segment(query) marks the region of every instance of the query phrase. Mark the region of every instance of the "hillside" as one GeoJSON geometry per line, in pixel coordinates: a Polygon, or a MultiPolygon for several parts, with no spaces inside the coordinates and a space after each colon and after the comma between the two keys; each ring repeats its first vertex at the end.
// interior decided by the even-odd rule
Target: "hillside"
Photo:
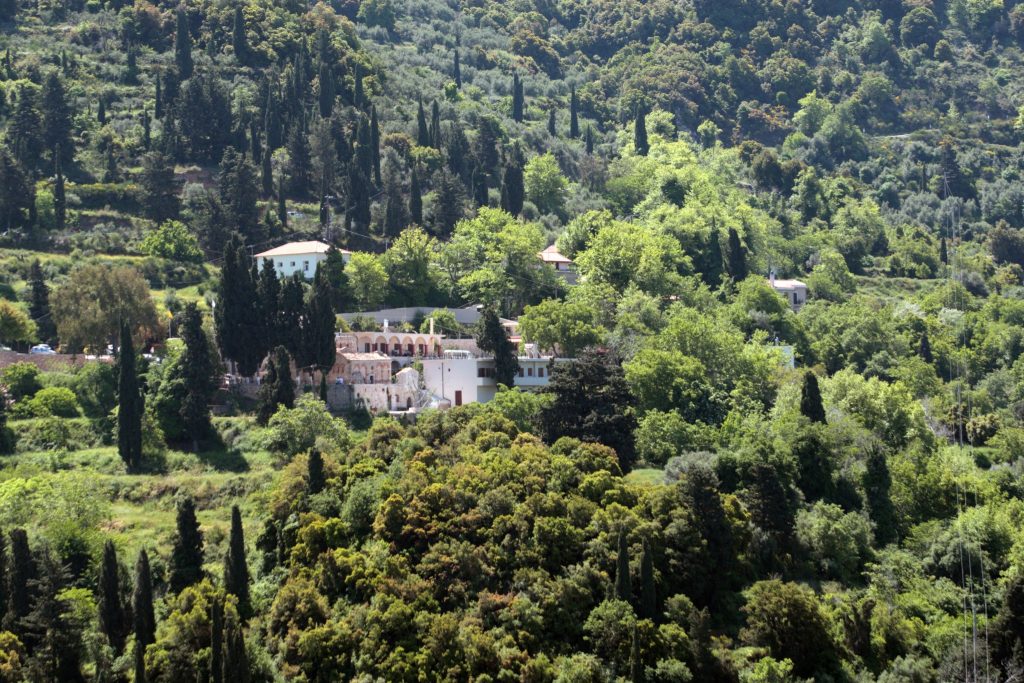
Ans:
{"type": "Polygon", "coordinates": [[[264,682],[411,681],[862,683],[1020,680],[1024,669],[1024,10],[1015,0],[903,0],[775,2],[760,0],[335,0],[331,3],[84,0],[0,0],[0,618],[0,681],[264,682]]]}

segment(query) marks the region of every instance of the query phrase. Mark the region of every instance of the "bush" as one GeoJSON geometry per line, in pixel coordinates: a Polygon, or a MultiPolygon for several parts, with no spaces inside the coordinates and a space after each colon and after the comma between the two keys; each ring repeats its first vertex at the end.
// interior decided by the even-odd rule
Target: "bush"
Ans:
{"type": "Polygon", "coordinates": [[[327,448],[344,449],[350,445],[351,438],[343,421],[333,418],[322,401],[312,394],[307,393],[298,398],[294,408],[280,408],[270,419],[268,426],[268,449],[287,458],[307,450],[320,443],[327,448]]]}
{"type": "Polygon", "coordinates": [[[45,451],[72,448],[76,449],[93,448],[102,444],[102,436],[91,421],[83,418],[70,419],[54,417],[33,419],[11,422],[10,427],[15,439],[15,452],[45,451]]]}
{"type": "Polygon", "coordinates": [[[75,393],[65,387],[48,387],[38,391],[28,404],[30,412],[37,417],[46,417],[50,416],[70,418],[79,416],[80,412],[79,406],[75,393]]]}
{"type": "Polygon", "coordinates": [[[34,364],[27,362],[19,362],[11,365],[0,372],[0,384],[6,386],[10,397],[15,401],[32,396],[42,388],[39,377],[40,371],[34,364]]]}

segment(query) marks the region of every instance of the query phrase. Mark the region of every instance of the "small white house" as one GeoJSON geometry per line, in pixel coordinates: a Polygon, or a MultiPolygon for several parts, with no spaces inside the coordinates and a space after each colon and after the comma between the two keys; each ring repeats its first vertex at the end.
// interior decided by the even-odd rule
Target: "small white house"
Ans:
{"type": "Polygon", "coordinates": [[[543,263],[550,265],[556,272],[560,276],[569,284],[575,284],[577,279],[577,273],[573,261],[559,252],[557,245],[553,244],[537,254],[539,258],[543,263]]]}
{"type": "MultiPolygon", "coordinates": [[[[453,406],[476,402],[483,403],[490,401],[496,395],[498,386],[495,377],[495,362],[493,357],[480,357],[466,350],[446,350],[441,357],[422,359],[422,375],[426,390],[439,399],[446,400],[453,406]]],[[[519,372],[514,380],[515,386],[527,389],[538,389],[548,386],[553,364],[572,359],[554,359],[536,354],[533,349],[527,348],[526,355],[518,356],[519,372]]]]}
{"type": "Polygon", "coordinates": [[[799,311],[803,305],[807,300],[807,285],[802,281],[790,279],[777,279],[773,270],[769,276],[768,283],[774,290],[786,299],[790,306],[795,311],[799,311]]]}
{"type": "MultiPolygon", "coordinates": [[[[315,274],[318,264],[325,260],[331,245],[318,241],[305,241],[301,242],[291,242],[255,255],[256,260],[261,263],[263,259],[270,259],[273,263],[279,278],[291,277],[294,273],[299,273],[303,278],[312,279],[315,274]]],[[[351,258],[352,252],[340,248],[343,261],[347,264],[351,258]]]]}

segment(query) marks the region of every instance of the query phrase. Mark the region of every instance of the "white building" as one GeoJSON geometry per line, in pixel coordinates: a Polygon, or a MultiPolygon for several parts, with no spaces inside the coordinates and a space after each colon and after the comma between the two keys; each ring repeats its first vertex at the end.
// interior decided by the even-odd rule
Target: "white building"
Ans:
{"type": "MultiPolygon", "coordinates": [[[[446,350],[442,357],[422,360],[422,373],[425,389],[436,398],[445,400],[454,406],[475,402],[488,402],[496,395],[498,386],[495,377],[495,362],[493,357],[479,357],[468,351],[460,350],[446,350]]],[[[515,380],[515,386],[526,389],[546,387],[550,380],[551,369],[554,363],[570,359],[555,359],[538,355],[529,344],[526,355],[518,356],[519,372],[515,380]]]]}
{"type": "Polygon", "coordinates": [[[768,283],[774,290],[786,299],[790,306],[795,311],[799,311],[807,300],[807,285],[802,281],[790,279],[777,279],[773,270],[769,276],[768,283]]]}
{"type": "MultiPolygon", "coordinates": [[[[270,259],[273,263],[278,276],[282,278],[290,277],[295,273],[299,273],[303,278],[312,279],[316,271],[317,265],[326,259],[330,245],[317,241],[305,241],[303,242],[291,242],[255,255],[259,263],[264,259],[270,259]]],[[[339,248],[343,260],[347,265],[353,253],[339,248]]]]}
{"type": "Polygon", "coordinates": [[[575,284],[577,280],[577,273],[573,261],[559,252],[557,246],[553,244],[537,254],[542,262],[551,266],[559,276],[563,278],[567,284],[575,284]]]}

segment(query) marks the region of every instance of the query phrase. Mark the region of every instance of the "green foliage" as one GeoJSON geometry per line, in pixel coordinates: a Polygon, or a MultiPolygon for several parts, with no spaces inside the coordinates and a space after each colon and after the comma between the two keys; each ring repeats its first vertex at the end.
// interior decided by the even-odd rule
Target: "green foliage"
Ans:
{"type": "Polygon", "coordinates": [[[28,404],[29,413],[37,417],[54,417],[71,418],[79,416],[80,410],[75,393],[65,387],[47,387],[37,391],[28,404]]]}
{"type": "Polygon", "coordinates": [[[350,442],[350,436],[343,422],[332,417],[323,403],[314,396],[307,393],[297,398],[294,408],[281,407],[268,421],[268,448],[286,459],[311,448],[319,443],[331,450],[346,448],[350,442]]]}
{"type": "Polygon", "coordinates": [[[176,261],[194,263],[202,261],[202,253],[200,249],[198,240],[188,229],[184,224],[178,221],[170,220],[163,223],[156,229],[147,233],[141,244],[142,250],[147,254],[176,261]]]}

